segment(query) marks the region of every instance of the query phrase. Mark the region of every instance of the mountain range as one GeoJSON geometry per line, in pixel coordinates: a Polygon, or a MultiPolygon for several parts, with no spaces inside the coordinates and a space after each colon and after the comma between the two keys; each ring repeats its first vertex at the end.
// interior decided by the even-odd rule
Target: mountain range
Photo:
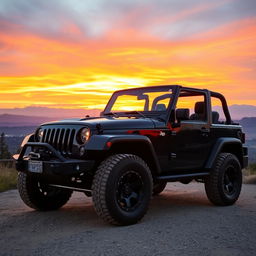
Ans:
{"type": "MultiPolygon", "coordinates": [[[[4,114],[0,115],[0,126],[3,127],[13,127],[32,126],[39,125],[39,124],[51,121],[54,121],[54,119],[50,117],[45,117],[31,116],[17,115],[7,114],[4,114]]],[[[61,118],[59,119],[63,119],[65,118],[61,118]]]]}
{"type": "MultiPolygon", "coordinates": [[[[256,106],[252,105],[238,105],[237,104],[229,106],[229,111],[233,120],[239,120],[245,117],[256,117],[256,106]]],[[[213,109],[214,110],[219,112],[221,117],[223,117],[222,112],[222,107],[218,106],[214,106],[213,109]]]]}
{"type": "Polygon", "coordinates": [[[101,110],[95,109],[69,109],[57,108],[43,107],[39,107],[29,106],[31,107],[19,108],[4,108],[6,109],[0,108],[0,115],[6,114],[11,115],[18,115],[34,117],[46,118],[50,118],[52,120],[59,120],[64,118],[68,118],[83,117],[87,115],[93,116],[98,115],[99,115],[100,111],[101,110]]]}
{"type": "MultiPolygon", "coordinates": [[[[29,116],[33,118],[40,118],[38,120],[42,119],[47,121],[49,120],[57,120],[67,118],[83,117],[87,115],[94,116],[98,116],[101,110],[97,109],[68,109],[58,108],[42,107],[31,106],[23,108],[10,108],[0,109],[0,116],[5,114],[10,115],[29,116]]],[[[256,106],[252,105],[232,105],[228,107],[231,114],[233,120],[239,120],[245,117],[256,117],[256,106]]],[[[212,110],[218,111],[222,118],[222,110],[220,106],[215,106],[212,110]]],[[[2,126],[1,121],[9,119],[7,115],[0,120],[0,126],[2,126]]]]}

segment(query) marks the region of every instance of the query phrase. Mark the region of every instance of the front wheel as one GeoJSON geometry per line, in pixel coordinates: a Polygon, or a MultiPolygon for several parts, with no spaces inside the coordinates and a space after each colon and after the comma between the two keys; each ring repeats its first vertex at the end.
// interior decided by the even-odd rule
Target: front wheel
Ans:
{"type": "Polygon", "coordinates": [[[152,193],[152,177],[148,166],[142,159],[137,156],[129,154],[116,154],[108,158],[101,163],[97,170],[93,181],[92,190],[92,195],[95,209],[98,215],[106,221],[112,224],[119,225],[128,225],[136,223],[144,216],[148,208],[152,193]]]}
{"type": "Polygon", "coordinates": [[[167,184],[167,182],[163,181],[158,181],[154,183],[153,186],[153,196],[159,195],[162,191],[163,192],[167,184]]]}
{"type": "Polygon", "coordinates": [[[242,183],[242,175],[240,163],[236,156],[232,154],[228,153],[222,153],[218,155],[218,156],[215,162],[214,167],[210,174],[210,176],[206,178],[205,183],[205,187],[206,193],[208,198],[213,204],[223,206],[230,205],[234,204],[237,200],[240,194],[242,183]]]}
{"type": "Polygon", "coordinates": [[[72,194],[72,191],[64,189],[53,187],[40,181],[34,176],[21,172],[19,172],[18,177],[18,183],[17,185],[20,196],[24,203],[31,208],[38,210],[55,210],[63,206],[68,201],[72,194]]]}

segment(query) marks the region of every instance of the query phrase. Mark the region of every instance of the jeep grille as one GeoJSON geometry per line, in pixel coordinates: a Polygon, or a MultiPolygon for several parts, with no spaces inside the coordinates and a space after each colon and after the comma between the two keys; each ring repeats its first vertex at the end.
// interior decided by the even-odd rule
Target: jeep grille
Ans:
{"type": "Polygon", "coordinates": [[[59,151],[63,154],[71,154],[72,152],[73,141],[74,141],[76,131],[75,129],[65,128],[55,128],[51,129],[49,128],[45,128],[47,129],[43,129],[43,134],[42,138],[40,142],[48,143],[48,144],[52,145],[55,149],[59,151]]]}

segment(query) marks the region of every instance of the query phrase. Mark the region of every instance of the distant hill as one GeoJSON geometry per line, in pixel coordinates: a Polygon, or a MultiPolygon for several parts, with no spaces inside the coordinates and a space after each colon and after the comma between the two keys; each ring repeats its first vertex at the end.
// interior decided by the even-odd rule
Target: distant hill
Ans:
{"type": "Polygon", "coordinates": [[[31,107],[19,108],[0,109],[0,115],[6,114],[17,115],[29,116],[38,117],[44,117],[53,118],[53,120],[59,119],[62,118],[62,119],[67,118],[83,117],[87,115],[94,116],[99,115],[100,111],[101,110],[95,109],[67,109],[59,108],[43,107],[29,106],[31,107]]]}
{"type": "Polygon", "coordinates": [[[52,121],[57,119],[46,117],[31,116],[19,115],[3,114],[1,115],[0,116],[0,125],[1,127],[6,126],[12,126],[10,127],[17,126],[34,126],[39,124],[42,123],[52,121]]]}
{"type": "MultiPolygon", "coordinates": [[[[232,105],[230,106],[229,107],[229,111],[233,120],[240,120],[245,117],[256,117],[256,106],[250,105],[232,105]]],[[[223,113],[222,107],[218,106],[213,106],[213,110],[219,112],[221,119],[223,119],[224,118],[223,113]]]]}
{"type": "MultiPolygon", "coordinates": [[[[4,114],[19,115],[28,116],[53,118],[53,120],[60,119],[60,117],[66,118],[83,117],[87,115],[94,116],[98,116],[101,110],[97,109],[70,109],[56,108],[46,107],[32,106],[22,108],[18,108],[0,109],[0,115],[4,114]]],[[[229,108],[233,120],[239,120],[247,116],[256,117],[256,106],[252,105],[240,105],[234,104],[236,105],[230,105],[229,108]]],[[[213,109],[219,112],[222,119],[221,110],[221,106],[214,106],[213,109]]]]}
{"type": "Polygon", "coordinates": [[[2,132],[8,137],[23,137],[34,132],[38,126],[38,125],[34,126],[20,126],[22,127],[16,126],[11,127],[9,126],[5,126],[1,127],[0,125],[0,135],[2,132]]]}
{"type": "Polygon", "coordinates": [[[243,118],[238,122],[243,126],[248,127],[252,127],[255,131],[256,129],[256,117],[245,117],[243,118]]]}
{"type": "Polygon", "coordinates": [[[246,117],[244,118],[239,121],[238,122],[242,125],[243,129],[244,133],[245,132],[247,140],[248,139],[256,139],[256,117],[246,117]]]}
{"type": "Polygon", "coordinates": [[[231,105],[230,107],[229,105],[229,110],[233,119],[238,119],[236,120],[243,119],[245,117],[256,117],[256,106],[250,105],[231,105]]]}

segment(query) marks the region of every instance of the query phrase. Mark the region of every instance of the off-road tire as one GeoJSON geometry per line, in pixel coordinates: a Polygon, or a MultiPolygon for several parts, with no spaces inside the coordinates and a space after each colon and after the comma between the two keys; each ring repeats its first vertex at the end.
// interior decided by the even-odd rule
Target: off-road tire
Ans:
{"type": "Polygon", "coordinates": [[[71,190],[64,189],[53,187],[48,186],[48,185],[41,182],[34,176],[21,172],[19,172],[18,177],[18,183],[17,185],[20,196],[24,203],[31,208],[44,211],[51,210],[55,210],[63,206],[68,201],[72,194],[71,190]]]}
{"type": "Polygon", "coordinates": [[[155,183],[154,181],[153,188],[153,196],[157,196],[158,195],[162,192],[163,192],[167,184],[167,182],[163,181],[156,181],[155,183]]]}
{"type": "Polygon", "coordinates": [[[109,157],[100,164],[94,176],[92,187],[92,197],[96,213],[105,221],[111,224],[118,225],[129,225],[137,223],[146,214],[152,194],[152,178],[150,170],[146,163],[142,159],[135,155],[129,154],[117,154],[109,157]]]}
{"type": "Polygon", "coordinates": [[[242,175],[240,163],[236,156],[230,153],[220,153],[217,158],[215,162],[214,167],[211,172],[209,177],[206,178],[205,183],[205,188],[208,199],[215,205],[224,206],[231,205],[235,203],[240,195],[242,183],[242,175]]]}

